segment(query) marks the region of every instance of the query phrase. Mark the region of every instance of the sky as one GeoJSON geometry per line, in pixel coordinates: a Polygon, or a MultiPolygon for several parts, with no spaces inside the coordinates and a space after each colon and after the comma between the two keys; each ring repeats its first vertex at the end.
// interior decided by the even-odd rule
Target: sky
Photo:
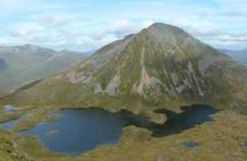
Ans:
{"type": "Polygon", "coordinates": [[[58,50],[65,49],[83,52],[95,50],[113,41],[120,39],[129,34],[137,32],[156,22],[171,24],[182,28],[197,38],[217,48],[236,50],[247,48],[247,0],[154,0],[0,0],[0,46],[31,44],[58,50]]]}

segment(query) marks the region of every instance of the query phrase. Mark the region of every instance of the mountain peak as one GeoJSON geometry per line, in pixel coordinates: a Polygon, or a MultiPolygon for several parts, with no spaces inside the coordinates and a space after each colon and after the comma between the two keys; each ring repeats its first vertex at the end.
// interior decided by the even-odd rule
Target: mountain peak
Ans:
{"type": "Polygon", "coordinates": [[[186,32],[182,29],[178,27],[172,25],[160,23],[154,23],[149,27],[143,30],[142,33],[146,34],[152,37],[154,39],[152,40],[157,40],[162,43],[165,44],[172,44],[170,43],[176,44],[179,42],[191,39],[193,39],[193,37],[191,36],[186,32]]]}
{"type": "Polygon", "coordinates": [[[16,48],[19,48],[27,50],[34,50],[43,49],[41,47],[31,44],[26,44],[22,45],[16,46],[16,48]]]}
{"type": "Polygon", "coordinates": [[[171,33],[178,34],[180,32],[186,33],[185,32],[184,30],[180,28],[169,24],[159,23],[155,23],[153,24],[146,29],[149,31],[156,31],[161,32],[165,33],[164,32],[168,33],[173,32],[171,33]]]}
{"type": "Polygon", "coordinates": [[[29,48],[28,47],[30,48],[33,47],[38,47],[32,44],[31,44],[28,43],[21,46],[29,48]]]}
{"type": "Polygon", "coordinates": [[[168,24],[162,23],[154,23],[149,27],[147,28],[178,28],[178,27],[168,24]]]}

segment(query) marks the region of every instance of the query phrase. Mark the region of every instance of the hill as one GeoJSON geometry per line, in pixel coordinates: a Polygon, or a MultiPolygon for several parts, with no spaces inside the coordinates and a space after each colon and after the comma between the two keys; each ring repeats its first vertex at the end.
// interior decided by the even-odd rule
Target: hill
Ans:
{"type": "Polygon", "coordinates": [[[24,46],[1,47],[0,48],[0,96],[3,96],[9,94],[18,88],[33,81],[47,77],[59,71],[62,71],[73,66],[77,63],[82,60],[83,57],[78,54],[71,52],[71,53],[63,51],[58,52],[50,49],[41,48],[36,46],[30,45],[22,45],[24,46]]]}

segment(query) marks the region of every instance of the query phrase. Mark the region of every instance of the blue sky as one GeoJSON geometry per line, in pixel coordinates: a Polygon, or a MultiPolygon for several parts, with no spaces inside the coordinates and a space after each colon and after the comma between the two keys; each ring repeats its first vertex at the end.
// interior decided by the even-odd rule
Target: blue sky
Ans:
{"type": "Polygon", "coordinates": [[[94,50],[108,43],[121,38],[131,33],[137,32],[155,22],[161,22],[175,25],[184,29],[196,37],[205,42],[218,48],[239,49],[247,48],[247,0],[207,0],[203,1],[195,0],[1,0],[0,3],[0,45],[13,45],[32,44],[52,48],[59,50],[65,48],[72,50],[83,51],[87,51],[94,50]]]}

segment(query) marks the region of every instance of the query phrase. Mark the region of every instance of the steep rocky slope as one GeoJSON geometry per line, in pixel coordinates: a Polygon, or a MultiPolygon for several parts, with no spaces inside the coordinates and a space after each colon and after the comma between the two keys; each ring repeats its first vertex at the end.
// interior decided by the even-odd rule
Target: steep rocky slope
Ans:
{"type": "Polygon", "coordinates": [[[137,34],[130,35],[121,40],[112,43],[99,50],[93,55],[75,67],[23,89],[11,96],[4,99],[4,103],[14,103],[20,106],[93,106],[107,107],[113,109],[120,108],[127,108],[133,111],[140,112],[152,107],[164,106],[169,107],[173,105],[179,106],[186,103],[203,103],[212,104],[222,108],[232,108],[244,111],[246,106],[247,88],[247,69],[219,51],[199,41],[181,29],[174,26],[157,23],[144,30],[137,34]]]}

